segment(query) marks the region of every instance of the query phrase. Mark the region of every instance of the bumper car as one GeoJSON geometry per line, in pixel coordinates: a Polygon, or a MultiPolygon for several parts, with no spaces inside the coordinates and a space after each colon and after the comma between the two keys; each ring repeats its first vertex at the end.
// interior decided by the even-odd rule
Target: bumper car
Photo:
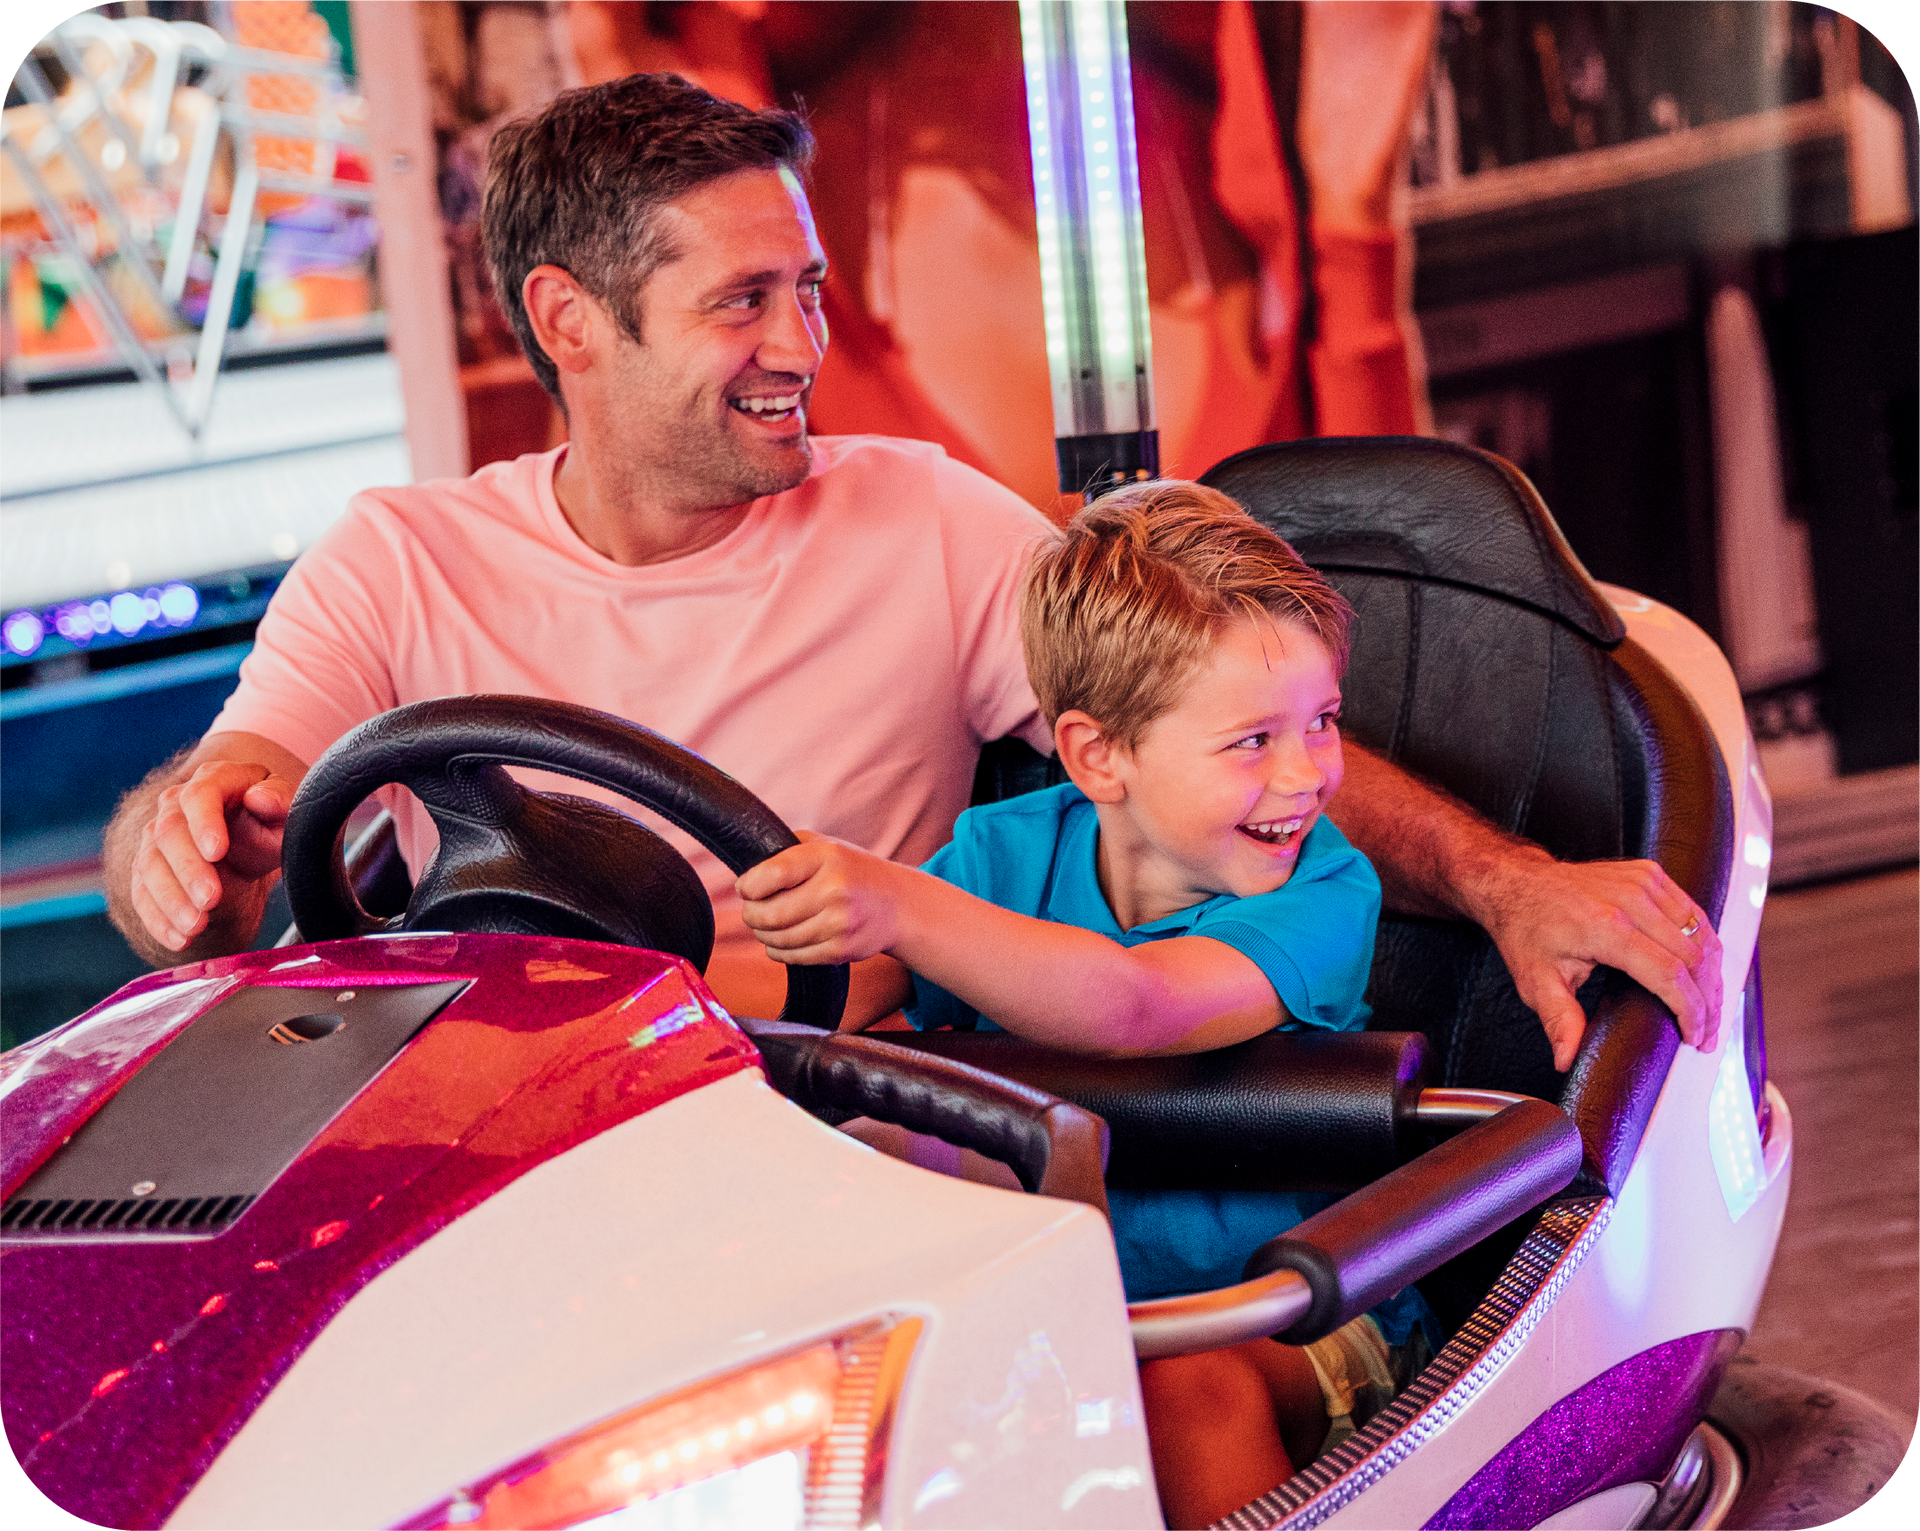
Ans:
{"type": "MultiPolygon", "coordinates": [[[[0,1313],[7,1440],[40,1493],[84,1520],[119,1527],[1159,1526],[1135,1361],[1270,1335],[1305,1343],[1417,1281],[1451,1337],[1403,1394],[1334,1450],[1221,1523],[1230,1527],[1722,1525],[1743,1489],[1743,1455],[1708,1411],[1760,1300],[1789,1189],[1793,1120],[1766,1076],[1755,940],[1769,869],[1770,805],[1732,675],[1711,641],[1675,612],[1587,577],[1524,477],[1484,452],[1413,439],[1297,442],[1238,455],[1208,475],[1329,574],[1358,610],[1346,729],[1563,857],[1657,859],[1715,921],[1724,944],[1726,1011],[1715,1051],[1682,1050],[1671,1013],[1622,975],[1598,970],[1582,992],[1589,1032],[1564,1077],[1486,937],[1472,926],[1389,915],[1380,929],[1367,1033],[1271,1036],[1189,1059],[1109,1062],[1046,1052],[1005,1035],[838,1036],[844,970],[795,970],[781,1020],[734,1020],[703,989],[712,912],[686,863],[637,821],[586,800],[523,790],[508,765],[591,780],[694,835],[739,870],[794,842],[786,828],[731,779],[643,729],[579,709],[516,698],[464,698],[405,707],[349,734],[309,772],[288,825],[284,871],[301,943],[153,974],[0,1062],[0,1313]],[[1107,1185],[1292,1187],[1342,1193],[1328,1209],[1258,1248],[1235,1287],[1127,1305],[1105,1216],[1107,1185]],[[390,838],[339,853],[349,812],[388,782],[419,794],[440,826],[441,850],[399,911],[390,838]]],[[[1046,764],[990,746],[978,779],[985,796],[1039,784],[1046,764]]]]}

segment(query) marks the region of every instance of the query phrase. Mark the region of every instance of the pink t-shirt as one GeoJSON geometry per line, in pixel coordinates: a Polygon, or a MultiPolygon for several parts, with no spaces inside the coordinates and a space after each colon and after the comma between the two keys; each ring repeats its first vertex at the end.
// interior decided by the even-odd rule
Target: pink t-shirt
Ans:
{"type": "MultiPolygon", "coordinates": [[[[632,569],[588,548],[564,518],[551,487],[561,450],[486,466],[468,478],[365,491],[291,570],[259,626],[256,645],[212,731],[247,731],[273,740],[309,765],[352,726],[402,703],[477,692],[546,697],[596,708],[647,725],[741,780],[791,826],[819,830],[915,865],[945,843],[968,797],[980,743],[1012,733],[1051,750],[1025,674],[1018,631],[1018,579],[1047,522],[1013,493],[926,443],[880,437],[815,438],[813,474],[797,489],[756,501],[723,541],[684,558],[632,569]]],[[[717,952],[759,953],[740,920],[730,872],[686,836],[652,820],[690,859],[716,904],[717,952]]],[[[432,824],[412,795],[389,789],[404,856],[417,873],[437,842],[432,824]]],[[[514,772],[531,785],[621,801],[563,776],[514,772]]]]}

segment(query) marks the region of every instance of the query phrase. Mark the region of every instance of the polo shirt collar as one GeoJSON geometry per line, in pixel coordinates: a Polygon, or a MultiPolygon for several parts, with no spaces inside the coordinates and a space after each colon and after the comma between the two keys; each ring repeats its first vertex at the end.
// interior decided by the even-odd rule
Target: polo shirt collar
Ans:
{"type": "Polygon", "coordinates": [[[1099,886],[1097,872],[1098,817],[1094,804],[1082,795],[1069,806],[1059,843],[1054,878],[1046,903],[1046,917],[1056,923],[1079,926],[1115,940],[1135,941],[1187,933],[1202,914],[1231,895],[1218,895],[1123,932],[1099,886]]]}

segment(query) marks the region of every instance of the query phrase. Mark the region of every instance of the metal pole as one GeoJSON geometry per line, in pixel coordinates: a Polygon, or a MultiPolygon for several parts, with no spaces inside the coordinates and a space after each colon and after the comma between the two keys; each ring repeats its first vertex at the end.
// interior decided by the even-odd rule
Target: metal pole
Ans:
{"type": "Polygon", "coordinates": [[[1159,473],[1151,374],[1151,335],[1125,9],[1120,0],[1021,0],[1020,11],[1047,343],[1061,488],[1066,494],[1092,493],[1159,473]]]}

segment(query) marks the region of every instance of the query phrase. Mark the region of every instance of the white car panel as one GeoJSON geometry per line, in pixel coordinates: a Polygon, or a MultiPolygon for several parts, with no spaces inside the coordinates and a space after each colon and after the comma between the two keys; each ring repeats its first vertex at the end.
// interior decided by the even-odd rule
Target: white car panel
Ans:
{"type": "Polygon", "coordinates": [[[1160,1523],[1117,1264],[1105,1220],[1081,1205],[992,1189],[906,1167],[817,1123],[746,1071],[678,1098],[530,1171],[406,1255],[355,1295],[290,1369],[168,1521],[172,1528],[386,1526],[556,1439],[641,1402],[891,1311],[922,1315],[928,1326],[908,1373],[890,1453],[884,1522],[925,1527],[1003,1525],[1155,1526],[1160,1523]]]}

